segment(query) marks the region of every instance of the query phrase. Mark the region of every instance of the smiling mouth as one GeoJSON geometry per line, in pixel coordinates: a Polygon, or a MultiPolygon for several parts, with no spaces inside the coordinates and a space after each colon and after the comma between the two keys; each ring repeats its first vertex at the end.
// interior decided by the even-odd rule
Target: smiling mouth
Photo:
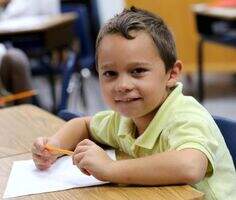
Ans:
{"type": "Polygon", "coordinates": [[[136,101],[142,99],[140,98],[129,98],[125,99],[115,99],[115,102],[120,103],[127,103],[136,101]]]}

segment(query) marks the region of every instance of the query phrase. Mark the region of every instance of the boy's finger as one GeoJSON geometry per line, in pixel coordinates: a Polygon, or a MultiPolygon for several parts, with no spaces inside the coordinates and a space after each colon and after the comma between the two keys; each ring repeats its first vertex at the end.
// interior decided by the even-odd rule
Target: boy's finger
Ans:
{"type": "Polygon", "coordinates": [[[34,146],[32,146],[31,151],[33,154],[36,154],[41,156],[43,153],[43,151],[41,151],[37,148],[34,146]]]}
{"type": "Polygon", "coordinates": [[[81,153],[86,151],[91,147],[84,145],[77,145],[76,149],[74,150],[74,154],[81,153]]]}
{"type": "Polygon", "coordinates": [[[84,145],[92,145],[96,144],[92,141],[88,139],[86,139],[82,140],[79,144],[78,142],[79,147],[81,144],[81,146],[84,145]]]}
{"type": "Polygon", "coordinates": [[[87,170],[83,168],[79,168],[81,172],[85,174],[86,175],[90,176],[91,175],[87,170]]]}
{"type": "Polygon", "coordinates": [[[49,151],[45,149],[42,151],[37,148],[34,146],[32,146],[31,151],[32,153],[37,155],[40,156],[47,157],[51,157],[52,155],[49,151]]]}
{"type": "Polygon", "coordinates": [[[48,156],[48,157],[36,154],[32,154],[33,159],[37,160],[41,160],[45,162],[49,161],[54,160],[54,157],[52,156],[48,156]]]}
{"type": "Polygon", "coordinates": [[[49,168],[51,165],[52,164],[36,164],[35,162],[36,167],[41,170],[45,170],[49,168]]]}
{"type": "Polygon", "coordinates": [[[80,163],[77,164],[77,166],[81,171],[83,173],[89,176],[91,175],[91,174],[87,168],[86,170],[85,164],[86,166],[86,161],[83,160],[83,157],[80,162],[80,163]]]}
{"type": "Polygon", "coordinates": [[[42,137],[39,138],[37,138],[34,143],[33,146],[36,146],[34,147],[40,151],[42,151],[46,148],[44,147],[46,143],[46,139],[42,137]]]}
{"type": "Polygon", "coordinates": [[[38,165],[45,165],[46,166],[51,165],[52,161],[50,160],[44,160],[38,159],[34,159],[34,162],[38,165]]]}
{"type": "Polygon", "coordinates": [[[73,164],[75,165],[79,165],[80,162],[83,158],[85,156],[85,152],[81,152],[83,153],[74,154],[72,158],[73,158],[73,164]]]}

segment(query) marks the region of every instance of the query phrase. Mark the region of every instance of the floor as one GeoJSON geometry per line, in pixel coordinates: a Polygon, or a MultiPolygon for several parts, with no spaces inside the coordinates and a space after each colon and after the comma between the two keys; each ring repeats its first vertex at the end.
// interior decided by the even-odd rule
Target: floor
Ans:
{"type": "MultiPolygon", "coordinates": [[[[236,120],[236,78],[229,74],[207,74],[205,79],[206,97],[203,104],[212,115],[222,116],[236,120]]],[[[70,86],[71,93],[69,101],[68,109],[73,112],[79,111],[84,113],[90,115],[102,110],[107,109],[103,102],[100,92],[99,87],[99,83],[97,77],[91,75],[84,79],[85,92],[85,96],[87,104],[86,107],[83,104],[79,92],[79,83],[77,78],[78,74],[75,74],[72,79],[70,86]]],[[[35,86],[39,92],[40,101],[43,108],[50,110],[52,103],[50,96],[48,84],[46,80],[42,78],[38,78],[34,80],[35,86]]],[[[185,75],[181,79],[184,85],[184,93],[188,95],[192,95],[196,94],[196,86],[197,80],[196,76],[191,76],[190,81],[185,75]]],[[[58,79],[57,93],[60,94],[60,83],[58,79]]]]}

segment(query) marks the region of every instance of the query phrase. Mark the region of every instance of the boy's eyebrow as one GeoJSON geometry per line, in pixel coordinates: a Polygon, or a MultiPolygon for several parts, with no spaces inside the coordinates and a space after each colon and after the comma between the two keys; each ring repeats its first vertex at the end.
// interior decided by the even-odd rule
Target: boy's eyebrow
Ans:
{"type": "Polygon", "coordinates": [[[128,67],[139,66],[144,66],[151,65],[151,63],[147,62],[143,61],[145,62],[132,62],[128,63],[127,67],[128,65],[128,67]]]}
{"type": "MultiPolygon", "coordinates": [[[[144,66],[151,65],[151,63],[147,62],[131,62],[127,64],[127,67],[140,66],[144,66]]],[[[101,67],[98,68],[105,70],[103,69],[109,68],[115,65],[112,63],[106,63],[99,66],[101,67]]]]}
{"type": "Polygon", "coordinates": [[[104,69],[109,68],[114,65],[112,64],[114,63],[105,63],[107,64],[103,64],[99,66],[100,69],[104,69]]]}

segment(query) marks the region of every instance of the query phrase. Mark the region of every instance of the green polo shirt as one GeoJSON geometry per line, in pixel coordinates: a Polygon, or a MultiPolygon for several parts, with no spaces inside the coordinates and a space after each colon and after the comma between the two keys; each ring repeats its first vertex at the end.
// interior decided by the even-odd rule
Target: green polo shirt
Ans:
{"type": "Polygon", "coordinates": [[[91,135],[97,142],[108,145],[129,154],[134,157],[140,157],[175,149],[176,150],[180,150],[188,148],[198,149],[206,155],[209,161],[207,172],[205,177],[202,181],[192,186],[205,193],[205,199],[210,200],[214,199],[221,200],[236,200],[236,175],[234,165],[231,156],[220,131],[208,111],[192,97],[182,95],[182,84],[178,83],[162,105],[151,122],[142,135],[136,138],[135,137],[136,128],[132,120],[128,118],[124,117],[113,111],[105,111],[97,113],[92,119],[90,126],[91,131],[91,135]]]}

